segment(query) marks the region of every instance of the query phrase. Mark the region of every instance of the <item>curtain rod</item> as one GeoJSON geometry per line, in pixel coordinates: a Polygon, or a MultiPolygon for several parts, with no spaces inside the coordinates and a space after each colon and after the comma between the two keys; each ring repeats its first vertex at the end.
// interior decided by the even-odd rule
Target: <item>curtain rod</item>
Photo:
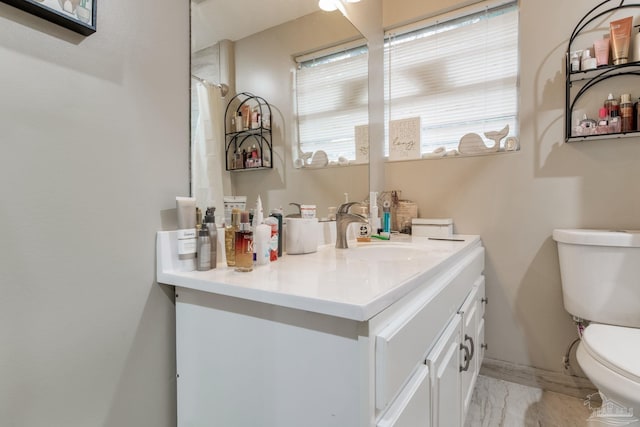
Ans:
{"type": "Polygon", "coordinates": [[[220,84],[212,83],[200,77],[193,74],[191,74],[191,78],[195,79],[196,80],[205,85],[208,85],[220,88],[222,97],[226,96],[229,90],[229,86],[226,84],[222,83],[220,84]]]}

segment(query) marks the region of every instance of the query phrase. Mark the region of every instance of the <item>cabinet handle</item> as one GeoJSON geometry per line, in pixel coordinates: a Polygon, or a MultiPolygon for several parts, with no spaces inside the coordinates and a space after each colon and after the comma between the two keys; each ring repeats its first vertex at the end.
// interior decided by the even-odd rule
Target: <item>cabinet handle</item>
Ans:
{"type": "Polygon", "coordinates": [[[465,335],[465,342],[468,341],[470,342],[470,359],[472,359],[474,355],[475,351],[475,348],[473,338],[466,334],[465,335]]]}
{"type": "Polygon", "coordinates": [[[460,345],[460,350],[464,350],[465,353],[464,360],[465,363],[464,366],[460,366],[459,370],[460,372],[467,371],[469,368],[470,363],[471,359],[470,357],[469,348],[462,343],[460,345]]]}

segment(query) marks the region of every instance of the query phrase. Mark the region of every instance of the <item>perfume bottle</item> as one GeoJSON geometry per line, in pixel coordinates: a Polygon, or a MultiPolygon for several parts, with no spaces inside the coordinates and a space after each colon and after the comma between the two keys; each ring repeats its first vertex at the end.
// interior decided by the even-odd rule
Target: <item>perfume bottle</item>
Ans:
{"type": "Polygon", "coordinates": [[[241,221],[238,229],[235,234],[235,271],[248,272],[253,270],[253,234],[250,223],[249,212],[243,211],[241,214],[241,221]]]}
{"type": "Polygon", "coordinates": [[[240,222],[240,209],[234,208],[231,215],[231,224],[225,228],[225,253],[227,261],[227,266],[231,267],[235,266],[235,241],[236,231],[238,231],[240,222]]]}

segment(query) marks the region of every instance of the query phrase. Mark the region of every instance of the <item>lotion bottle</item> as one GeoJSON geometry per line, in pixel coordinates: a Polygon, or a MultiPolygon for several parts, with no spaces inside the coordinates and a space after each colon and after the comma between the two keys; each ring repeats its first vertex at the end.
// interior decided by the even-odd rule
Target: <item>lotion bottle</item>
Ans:
{"type": "Polygon", "coordinates": [[[254,221],[253,226],[254,230],[254,245],[255,261],[256,265],[267,265],[270,261],[270,254],[271,226],[264,223],[264,217],[261,199],[258,195],[256,206],[256,212],[254,216],[254,221]]]}

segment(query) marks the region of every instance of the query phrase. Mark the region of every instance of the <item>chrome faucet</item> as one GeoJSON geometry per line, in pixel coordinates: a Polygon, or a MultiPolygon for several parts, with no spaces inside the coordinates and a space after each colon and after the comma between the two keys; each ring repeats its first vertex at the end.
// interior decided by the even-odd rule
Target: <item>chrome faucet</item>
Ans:
{"type": "Polygon", "coordinates": [[[344,249],[348,248],[347,237],[347,233],[348,225],[352,223],[368,223],[368,218],[363,215],[349,212],[351,206],[361,204],[358,202],[351,202],[340,205],[336,214],[336,248],[340,249],[344,249]]]}

